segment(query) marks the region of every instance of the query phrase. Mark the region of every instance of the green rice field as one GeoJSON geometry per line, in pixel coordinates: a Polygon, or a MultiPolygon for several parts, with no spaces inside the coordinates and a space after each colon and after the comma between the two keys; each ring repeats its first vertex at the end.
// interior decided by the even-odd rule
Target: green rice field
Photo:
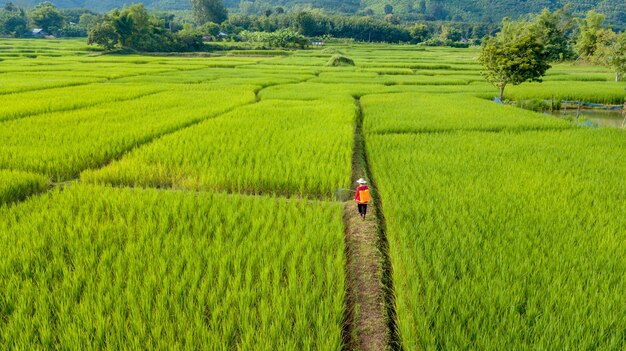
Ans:
{"type": "MultiPolygon", "coordinates": [[[[604,128],[492,102],[498,91],[481,77],[477,48],[461,49],[354,43],[329,45],[332,50],[322,49],[224,52],[220,55],[190,57],[101,54],[81,40],[0,39],[0,350],[78,349],[271,350],[351,350],[348,339],[350,300],[348,295],[345,203],[335,195],[354,187],[356,164],[363,162],[372,181],[380,241],[389,243],[378,248],[390,262],[381,285],[390,290],[390,298],[382,303],[388,312],[390,350],[626,350],[626,174],[626,131],[622,128],[604,128]],[[355,61],[356,66],[326,67],[332,51],[340,51],[355,61]]],[[[549,70],[543,82],[506,87],[506,100],[577,101],[621,106],[626,98],[626,82],[614,82],[612,72],[603,67],[559,63],[549,70]]]]}

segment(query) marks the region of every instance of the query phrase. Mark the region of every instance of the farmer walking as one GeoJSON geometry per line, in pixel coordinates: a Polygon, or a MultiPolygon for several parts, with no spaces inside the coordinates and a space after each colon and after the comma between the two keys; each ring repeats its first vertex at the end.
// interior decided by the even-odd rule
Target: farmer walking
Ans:
{"type": "Polygon", "coordinates": [[[355,201],[357,202],[358,210],[363,220],[365,220],[367,209],[367,205],[370,200],[370,194],[369,189],[367,185],[367,181],[361,177],[360,179],[356,181],[359,185],[356,189],[355,201]]]}

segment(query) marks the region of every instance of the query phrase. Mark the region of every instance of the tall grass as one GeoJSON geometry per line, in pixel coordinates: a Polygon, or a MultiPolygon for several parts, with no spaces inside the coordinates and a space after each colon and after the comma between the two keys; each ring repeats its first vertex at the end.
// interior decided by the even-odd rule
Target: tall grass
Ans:
{"type": "Polygon", "coordinates": [[[64,180],[76,177],[83,169],[99,167],[135,147],[165,133],[171,132],[185,126],[217,115],[242,104],[254,102],[255,98],[253,91],[256,87],[246,86],[202,85],[179,85],[161,93],[151,95],[130,101],[109,103],[75,111],[51,113],[28,118],[3,122],[0,131],[0,139],[2,143],[0,150],[0,168],[16,169],[44,174],[56,180],[64,180]]]}
{"type": "Polygon", "coordinates": [[[342,206],[336,204],[290,201],[274,198],[114,189],[88,186],[72,186],[9,208],[0,209],[0,349],[51,349],[61,347],[84,349],[149,349],[258,350],[295,349],[337,350],[341,348],[341,334],[344,299],[342,206]]]}
{"type": "Polygon", "coordinates": [[[136,150],[120,161],[116,162],[101,170],[84,172],[80,178],[86,181],[123,185],[181,188],[197,190],[210,189],[260,194],[266,193],[331,198],[336,189],[349,187],[350,181],[355,109],[351,97],[339,100],[306,102],[270,100],[235,110],[228,114],[165,137],[154,143],[136,150]]]}
{"type": "Polygon", "coordinates": [[[0,122],[7,120],[39,114],[64,110],[69,110],[87,107],[98,104],[105,103],[115,103],[136,98],[158,92],[163,90],[161,87],[153,86],[106,83],[102,84],[90,84],[64,88],[41,90],[16,94],[0,95],[0,122]]]}
{"type": "Polygon", "coordinates": [[[7,170],[0,170],[0,205],[23,199],[31,195],[42,191],[46,189],[48,185],[48,180],[44,177],[30,173],[7,170]]]}
{"type": "Polygon", "coordinates": [[[622,151],[626,145],[625,133],[617,131],[564,130],[551,132],[499,133],[461,132],[443,134],[369,135],[367,141],[373,170],[384,203],[393,272],[400,337],[406,349],[555,350],[578,349],[621,349],[624,345],[623,332],[626,327],[626,307],[623,302],[626,279],[622,272],[626,265],[626,216],[626,168],[622,151]]]}
{"type": "Polygon", "coordinates": [[[568,123],[554,119],[535,113],[507,106],[499,105],[489,101],[466,95],[435,95],[415,93],[401,93],[397,94],[369,95],[361,99],[365,117],[364,124],[365,133],[407,133],[458,130],[481,130],[488,131],[569,128],[568,123]]]}

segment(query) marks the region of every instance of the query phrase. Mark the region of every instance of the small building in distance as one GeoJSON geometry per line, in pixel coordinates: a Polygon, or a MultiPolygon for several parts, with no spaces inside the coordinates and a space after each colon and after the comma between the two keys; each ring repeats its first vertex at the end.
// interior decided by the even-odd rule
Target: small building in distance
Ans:
{"type": "Polygon", "coordinates": [[[39,28],[34,28],[31,33],[33,37],[38,38],[44,38],[48,35],[43,29],[39,28]]]}

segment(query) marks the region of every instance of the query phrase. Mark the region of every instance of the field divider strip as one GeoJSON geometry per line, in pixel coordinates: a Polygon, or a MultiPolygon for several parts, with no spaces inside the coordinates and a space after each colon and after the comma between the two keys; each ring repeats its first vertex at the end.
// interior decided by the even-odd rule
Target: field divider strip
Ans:
{"type": "Polygon", "coordinates": [[[180,193],[197,195],[208,194],[220,194],[230,196],[241,196],[253,198],[266,198],[270,197],[287,201],[306,202],[310,204],[318,204],[341,203],[332,200],[331,196],[312,195],[314,196],[305,195],[305,196],[265,192],[232,191],[220,189],[213,189],[209,188],[200,190],[187,189],[183,188],[164,187],[142,186],[114,184],[103,182],[84,183],[79,179],[75,179],[70,181],[56,182],[51,184],[50,189],[58,188],[62,189],[71,187],[77,184],[88,184],[96,186],[104,186],[116,189],[136,190],[140,191],[145,190],[150,190],[168,193],[180,193]]]}
{"type": "Polygon", "coordinates": [[[373,200],[368,207],[372,214],[363,221],[356,210],[355,204],[351,201],[344,202],[344,214],[346,253],[346,308],[344,312],[344,328],[343,337],[345,350],[402,350],[397,331],[393,284],[386,232],[386,224],[383,213],[381,200],[369,165],[363,128],[364,117],[359,97],[354,97],[356,111],[354,145],[352,161],[352,180],[364,177],[369,180],[373,200]]]}
{"type": "Polygon", "coordinates": [[[531,127],[513,128],[495,128],[491,129],[487,128],[469,128],[465,129],[459,128],[424,130],[402,131],[396,131],[392,130],[386,131],[374,131],[368,132],[368,135],[377,135],[381,136],[390,135],[420,135],[443,134],[455,134],[468,132],[471,133],[486,133],[497,134],[501,133],[514,134],[519,134],[535,132],[557,132],[570,131],[579,127],[573,125],[561,128],[555,127],[539,127],[535,128],[531,127]]]}

